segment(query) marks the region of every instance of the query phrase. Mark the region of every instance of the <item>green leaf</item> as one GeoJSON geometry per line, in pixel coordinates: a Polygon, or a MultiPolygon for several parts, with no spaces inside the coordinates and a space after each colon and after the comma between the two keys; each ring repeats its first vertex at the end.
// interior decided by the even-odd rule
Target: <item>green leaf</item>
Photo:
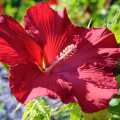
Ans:
{"type": "Polygon", "coordinates": [[[105,24],[102,25],[102,28],[108,27],[107,26],[106,22],[105,24]]]}
{"type": "Polygon", "coordinates": [[[0,62],[9,74],[10,74],[9,71],[10,66],[3,64],[5,63],[0,62]]]}
{"type": "Polygon", "coordinates": [[[80,120],[82,113],[81,109],[79,105],[78,105],[73,109],[72,110],[70,113],[71,113],[70,118],[70,120],[80,120]]]}
{"type": "Polygon", "coordinates": [[[90,27],[92,21],[92,18],[91,18],[88,24],[87,28],[91,28],[90,27]]]}
{"type": "Polygon", "coordinates": [[[94,113],[89,114],[91,113],[84,113],[83,116],[84,120],[94,120],[92,119],[97,120],[110,120],[108,119],[113,118],[113,114],[112,116],[111,113],[105,109],[106,110],[102,110],[94,113]]]}
{"type": "Polygon", "coordinates": [[[120,10],[119,10],[112,20],[110,20],[107,24],[107,28],[111,30],[113,26],[114,26],[117,21],[118,18],[120,14],[120,10]]]}
{"type": "Polygon", "coordinates": [[[114,116],[116,116],[120,117],[120,105],[115,105],[117,106],[110,106],[106,109],[114,116]]]}
{"type": "MultiPolygon", "coordinates": [[[[25,120],[23,119],[27,118],[27,120],[50,120],[52,113],[49,108],[43,105],[41,101],[45,102],[43,98],[42,100],[39,96],[37,99],[38,100],[33,100],[28,103],[27,103],[26,107],[27,107],[25,112],[24,113],[22,117],[22,120],[25,120]]],[[[46,103],[45,104],[46,106],[46,103]]]]}
{"type": "Polygon", "coordinates": [[[27,117],[27,120],[34,120],[36,114],[33,113],[31,114],[27,117]]]}
{"type": "Polygon", "coordinates": [[[44,120],[44,116],[40,114],[32,114],[26,119],[29,120],[44,120]]]}
{"type": "Polygon", "coordinates": [[[56,112],[55,114],[57,114],[57,113],[69,110],[73,109],[74,107],[78,105],[77,101],[76,103],[70,103],[68,104],[64,107],[63,107],[56,112]]]}
{"type": "Polygon", "coordinates": [[[113,118],[108,120],[120,120],[120,118],[115,119],[117,118],[113,118]]]}
{"type": "Polygon", "coordinates": [[[99,116],[100,120],[107,120],[114,117],[113,116],[107,109],[103,110],[102,110],[95,113],[92,113],[96,116],[99,116]],[[95,115],[95,114],[96,114],[97,115],[95,115]]]}
{"type": "Polygon", "coordinates": [[[31,101],[28,103],[27,103],[26,107],[27,106],[26,110],[23,115],[22,118],[22,120],[23,120],[28,116],[35,106],[36,104],[36,102],[32,101],[31,101]],[[34,103],[33,104],[33,102],[34,102],[34,103]]]}
{"type": "Polygon", "coordinates": [[[44,116],[40,114],[39,114],[35,116],[34,120],[44,120],[44,116]]]}
{"type": "Polygon", "coordinates": [[[16,108],[10,115],[12,114],[17,110],[18,110],[21,105],[20,103],[19,103],[16,108]]]}
{"type": "Polygon", "coordinates": [[[41,101],[44,106],[47,106],[47,101],[43,98],[39,96],[40,97],[35,98],[38,100],[42,100],[41,101]]]}
{"type": "Polygon", "coordinates": [[[118,83],[118,87],[120,88],[120,76],[119,74],[116,78],[116,79],[118,83]]]}
{"type": "Polygon", "coordinates": [[[47,101],[43,98],[41,96],[40,100],[41,100],[43,105],[46,106],[47,105],[47,101]]]}
{"type": "Polygon", "coordinates": [[[118,43],[120,43],[120,35],[115,34],[115,37],[118,43]]]}
{"type": "Polygon", "coordinates": [[[42,106],[42,105],[39,104],[37,105],[42,114],[46,119],[46,120],[50,120],[49,114],[47,109],[42,106]]]}
{"type": "Polygon", "coordinates": [[[102,28],[108,27],[107,26],[107,25],[105,21],[105,18],[102,26],[102,28]]]}

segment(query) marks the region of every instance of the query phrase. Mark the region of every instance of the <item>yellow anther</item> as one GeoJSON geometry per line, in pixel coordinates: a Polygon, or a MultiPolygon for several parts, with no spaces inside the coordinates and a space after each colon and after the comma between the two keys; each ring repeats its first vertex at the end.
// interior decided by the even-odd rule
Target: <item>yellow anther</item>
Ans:
{"type": "Polygon", "coordinates": [[[64,51],[63,49],[63,53],[66,53],[65,49],[64,51]]]}
{"type": "Polygon", "coordinates": [[[71,55],[73,54],[69,55],[69,57],[73,56],[71,55]]]}
{"type": "Polygon", "coordinates": [[[75,53],[71,52],[71,56],[72,55],[75,53]]]}
{"type": "Polygon", "coordinates": [[[76,52],[78,50],[76,49],[72,52],[76,52]]]}
{"type": "Polygon", "coordinates": [[[44,57],[42,57],[43,67],[44,70],[45,68],[45,64],[44,57]]]}
{"type": "Polygon", "coordinates": [[[65,50],[66,52],[68,49],[68,47],[66,47],[65,50]]]}
{"type": "Polygon", "coordinates": [[[68,49],[71,49],[71,46],[69,44],[68,49]]]}
{"type": "Polygon", "coordinates": [[[60,57],[62,57],[64,55],[61,51],[60,53],[60,57]]]}
{"type": "Polygon", "coordinates": [[[36,64],[41,71],[44,72],[42,69],[41,67],[40,69],[40,67],[37,63],[36,61],[36,64]]]}
{"type": "Polygon", "coordinates": [[[74,47],[74,44],[71,44],[71,47],[74,47]]]}

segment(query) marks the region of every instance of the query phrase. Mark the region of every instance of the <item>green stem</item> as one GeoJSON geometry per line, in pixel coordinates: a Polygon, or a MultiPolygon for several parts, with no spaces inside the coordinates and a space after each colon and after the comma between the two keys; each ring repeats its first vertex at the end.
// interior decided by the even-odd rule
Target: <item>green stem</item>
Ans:
{"type": "Polygon", "coordinates": [[[50,107],[54,106],[59,103],[61,102],[61,100],[51,105],[45,106],[46,107],[50,107]]]}
{"type": "Polygon", "coordinates": [[[50,112],[53,112],[60,108],[63,104],[62,102],[62,104],[50,112]]]}

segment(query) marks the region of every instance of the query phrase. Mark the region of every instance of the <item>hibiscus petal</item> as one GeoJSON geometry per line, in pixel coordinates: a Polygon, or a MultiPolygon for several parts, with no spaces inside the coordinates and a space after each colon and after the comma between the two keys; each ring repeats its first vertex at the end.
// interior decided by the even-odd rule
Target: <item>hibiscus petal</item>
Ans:
{"type": "Polygon", "coordinates": [[[72,28],[73,26],[69,19],[67,15],[66,10],[65,8],[59,12],[55,11],[48,6],[45,2],[38,4],[34,6],[27,10],[27,11],[24,17],[24,24],[25,30],[29,33],[31,33],[34,37],[38,39],[38,41],[44,52],[44,54],[43,52],[46,62],[46,66],[48,66],[48,63],[51,64],[53,63],[51,62],[60,52],[64,47],[63,45],[64,45],[67,39],[66,37],[66,33],[70,30],[71,26],[72,28]]]}
{"type": "Polygon", "coordinates": [[[34,39],[28,34],[26,32],[18,22],[14,20],[15,19],[7,15],[2,14],[1,16],[0,14],[0,61],[4,62],[5,64],[12,65],[13,60],[15,61],[19,59],[20,58],[29,60],[33,60],[39,64],[39,66],[42,62],[41,61],[41,54],[42,50],[41,49],[34,39]],[[3,57],[6,55],[6,56],[4,59],[3,57]]]}
{"type": "Polygon", "coordinates": [[[15,50],[11,48],[7,42],[3,39],[0,38],[0,61],[7,65],[13,66],[11,65],[15,64],[15,62],[19,63],[17,62],[22,61],[22,57],[21,59],[20,57],[16,52],[15,50]]]}
{"type": "Polygon", "coordinates": [[[47,96],[53,99],[60,98],[63,102],[70,97],[72,93],[71,90],[72,86],[71,84],[66,82],[64,77],[56,75],[51,75],[44,73],[40,70],[36,64],[25,63],[27,64],[22,64],[16,65],[10,68],[10,72],[11,74],[9,78],[10,82],[10,86],[11,92],[16,98],[20,103],[25,104],[30,101],[30,100],[39,96],[47,96]]]}
{"type": "Polygon", "coordinates": [[[96,46],[94,47],[97,48],[114,48],[119,47],[119,46],[116,40],[115,41],[115,37],[113,33],[107,28],[100,28],[102,27],[95,28],[91,28],[87,29],[89,28],[80,27],[76,26],[77,27],[73,27],[75,28],[71,30],[68,35],[72,42],[75,37],[73,36],[76,35],[80,35],[79,38],[82,38],[82,42],[79,43],[79,47],[83,47],[81,46],[86,45],[86,47],[84,48],[89,49],[92,47],[91,44],[96,46]],[[87,40],[88,42],[89,40],[89,46],[88,44],[87,40]]]}
{"type": "Polygon", "coordinates": [[[101,64],[105,64],[107,66],[111,69],[113,68],[118,61],[119,59],[120,53],[120,49],[118,44],[117,43],[113,33],[106,28],[93,28],[89,29],[81,27],[76,27],[70,31],[68,36],[71,40],[72,41],[70,42],[75,44],[74,37],[74,35],[80,35],[79,38],[83,38],[82,39],[80,43],[78,43],[77,51],[72,55],[73,56],[68,58],[63,61],[59,62],[62,63],[56,67],[54,67],[53,72],[53,73],[58,72],[64,71],[77,68],[82,66],[86,63],[88,63],[95,64],[96,62],[101,64]]]}
{"type": "MultiPolygon", "coordinates": [[[[113,94],[117,94],[118,90],[117,82],[113,76],[113,75],[109,74],[112,72],[105,66],[100,67],[99,65],[95,66],[89,65],[87,63],[86,68],[87,69],[83,68],[78,68],[77,70],[73,70],[66,72],[59,73],[59,75],[63,75],[66,79],[69,82],[73,84],[73,88],[72,90],[74,95],[78,101],[78,102],[81,107],[83,112],[90,113],[97,112],[101,110],[103,110],[109,106],[109,102],[113,94]]],[[[67,102],[71,102],[69,99],[67,102]]]]}
{"type": "Polygon", "coordinates": [[[57,5],[59,5],[58,0],[47,0],[47,4],[50,6],[54,4],[57,5]]]}

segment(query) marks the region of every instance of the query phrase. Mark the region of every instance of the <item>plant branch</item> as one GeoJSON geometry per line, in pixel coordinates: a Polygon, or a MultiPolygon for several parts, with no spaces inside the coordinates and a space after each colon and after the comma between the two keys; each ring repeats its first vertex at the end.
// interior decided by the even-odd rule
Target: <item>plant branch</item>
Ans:
{"type": "Polygon", "coordinates": [[[50,107],[54,106],[59,103],[61,102],[61,100],[51,105],[45,106],[46,107],[50,107]]]}
{"type": "Polygon", "coordinates": [[[117,95],[117,94],[113,96],[112,99],[120,99],[120,95],[117,95]]]}
{"type": "Polygon", "coordinates": [[[53,112],[59,109],[63,104],[62,102],[62,104],[53,110],[51,111],[53,112]]]}

